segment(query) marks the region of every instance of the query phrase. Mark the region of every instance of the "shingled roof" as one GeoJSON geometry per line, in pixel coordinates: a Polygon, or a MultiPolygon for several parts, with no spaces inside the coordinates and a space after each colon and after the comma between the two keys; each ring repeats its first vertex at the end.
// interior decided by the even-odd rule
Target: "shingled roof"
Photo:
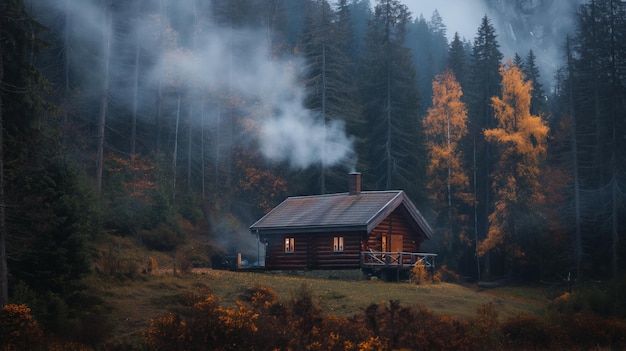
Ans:
{"type": "Polygon", "coordinates": [[[269,234],[318,232],[323,231],[371,231],[390,214],[399,207],[404,210],[413,221],[413,225],[429,239],[432,235],[432,230],[424,218],[402,190],[394,191],[365,191],[357,194],[343,193],[309,196],[289,197],[250,227],[251,232],[269,234]]]}

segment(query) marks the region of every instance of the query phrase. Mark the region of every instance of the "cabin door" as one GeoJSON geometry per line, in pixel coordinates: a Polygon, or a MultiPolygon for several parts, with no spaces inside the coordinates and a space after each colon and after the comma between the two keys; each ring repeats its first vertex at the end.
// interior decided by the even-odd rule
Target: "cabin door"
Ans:
{"type": "Polygon", "coordinates": [[[402,252],[403,250],[403,236],[394,234],[392,235],[391,236],[391,240],[390,251],[393,252],[402,252]]]}
{"type": "MultiPolygon", "coordinates": [[[[381,252],[403,252],[403,235],[393,234],[389,236],[387,235],[381,235],[381,252]]],[[[393,263],[398,264],[399,254],[390,254],[391,261],[388,263],[393,263]]]]}

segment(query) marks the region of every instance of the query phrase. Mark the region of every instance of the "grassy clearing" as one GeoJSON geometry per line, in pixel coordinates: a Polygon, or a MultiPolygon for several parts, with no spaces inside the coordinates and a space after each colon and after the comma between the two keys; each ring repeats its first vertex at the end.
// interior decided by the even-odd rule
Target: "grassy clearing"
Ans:
{"type": "Polygon", "coordinates": [[[284,301],[288,300],[302,284],[308,284],[315,298],[326,313],[341,316],[352,316],[371,304],[396,300],[405,306],[423,306],[439,314],[445,314],[459,318],[473,318],[479,305],[492,304],[498,309],[500,318],[507,318],[515,315],[540,313],[548,304],[540,289],[507,287],[481,291],[474,287],[447,283],[440,283],[420,286],[408,283],[388,283],[374,280],[368,281],[363,280],[353,281],[304,277],[264,273],[236,272],[206,269],[192,274],[173,276],[171,272],[154,275],[142,275],[134,280],[119,281],[108,278],[95,278],[91,285],[93,293],[103,297],[112,308],[111,322],[115,327],[113,342],[123,342],[138,343],[141,337],[141,330],[147,326],[151,318],[182,310],[185,294],[213,292],[227,306],[232,305],[247,288],[260,284],[267,286],[275,290],[284,301]]]}

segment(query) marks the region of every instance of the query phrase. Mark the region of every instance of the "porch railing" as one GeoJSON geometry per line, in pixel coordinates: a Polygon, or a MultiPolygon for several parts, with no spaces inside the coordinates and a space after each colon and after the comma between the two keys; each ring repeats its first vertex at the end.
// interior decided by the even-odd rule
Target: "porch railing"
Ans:
{"type": "Polygon", "coordinates": [[[400,268],[405,267],[409,268],[415,266],[419,261],[423,264],[425,268],[434,269],[435,267],[435,258],[438,254],[430,253],[395,252],[393,252],[362,251],[360,256],[361,258],[361,267],[381,268],[386,267],[400,268]]]}

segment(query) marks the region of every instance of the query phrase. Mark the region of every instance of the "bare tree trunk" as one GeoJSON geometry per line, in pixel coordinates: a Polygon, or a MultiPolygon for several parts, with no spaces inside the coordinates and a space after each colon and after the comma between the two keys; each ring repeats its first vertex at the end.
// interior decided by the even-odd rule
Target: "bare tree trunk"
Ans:
{"type": "Polygon", "coordinates": [[[71,62],[70,58],[71,50],[71,46],[70,42],[71,36],[71,13],[70,15],[71,0],[65,0],[65,17],[64,40],[64,46],[63,50],[64,56],[64,88],[61,105],[62,105],[62,126],[61,130],[62,134],[62,144],[66,147],[69,127],[69,111],[68,113],[69,105],[70,77],[70,66],[71,62]]]}
{"type": "Polygon", "coordinates": [[[105,2],[106,12],[104,33],[103,41],[104,45],[103,50],[103,88],[101,102],[101,108],[98,126],[98,147],[96,163],[96,190],[100,193],[102,185],[105,135],[105,128],[109,97],[109,78],[112,29],[112,7],[113,5],[111,0],[106,0],[105,2]]]}
{"type": "Polygon", "coordinates": [[[474,197],[473,201],[474,221],[475,246],[475,253],[477,268],[477,276],[479,282],[481,280],[481,276],[480,257],[478,253],[478,219],[477,196],[477,176],[476,153],[476,142],[474,137],[473,144],[473,189],[474,197]]]}
{"type": "Polygon", "coordinates": [[[582,280],[582,270],[583,248],[581,225],[581,212],[580,189],[578,155],[577,144],[578,146],[577,136],[576,119],[574,106],[573,71],[573,66],[570,48],[569,37],[566,44],[569,76],[570,83],[569,86],[569,93],[570,117],[571,121],[570,126],[570,130],[572,135],[571,144],[574,194],[575,216],[575,248],[576,270],[576,279],[579,284],[582,280]]]}
{"type": "MultiPolygon", "coordinates": [[[[156,107],[155,121],[156,129],[155,148],[157,155],[160,150],[161,121],[162,107],[162,78],[160,77],[158,78],[156,99],[155,103],[156,107]]],[[[159,15],[160,19],[159,38],[159,43],[161,52],[163,51],[164,31],[164,19],[165,15],[163,3],[163,0],[159,0],[159,15]]]]}
{"type": "Polygon", "coordinates": [[[214,191],[215,195],[219,195],[219,173],[221,153],[221,113],[222,115],[221,106],[221,98],[218,98],[218,102],[216,114],[215,141],[215,147],[214,170],[214,191]]]}
{"type": "Polygon", "coordinates": [[[201,108],[201,138],[200,143],[201,143],[200,147],[201,151],[201,177],[202,195],[202,199],[206,199],[205,182],[205,146],[204,142],[205,134],[204,136],[205,126],[205,103],[206,102],[202,101],[201,108]]]}
{"type": "MultiPolygon", "coordinates": [[[[133,95],[132,110],[131,125],[130,148],[130,152],[133,156],[136,152],[136,130],[138,109],[139,91],[139,67],[140,49],[139,40],[140,42],[139,30],[136,30],[135,37],[135,55],[133,81],[133,95]]],[[[141,1],[138,1],[136,7],[136,18],[137,24],[139,21],[141,6],[141,1]]]]}
{"type": "MultiPolygon", "coordinates": [[[[390,190],[392,186],[391,178],[393,173],[392,150],[392,134],[391,97],[392,99],[391,92],[391,68],[388,64],[387,71],[387,80],[386,85],[387,89],[386,104],[387,102],[386,109],[386,141],[385,145],[386,169],[386,179],[385,190],[390,190]]],[[[389,51],[386,55],[390,55],[389,51]]]]}
{"type": "MultiPolygon", "coordinates": [[[[5,210],[4,178],[4,163],[3,144],[4,140],[3,135],[3,105],[2,92],[4,72],[3,59],[3,53],[2,40],[0,40],[0,308],[8,303],[8,273],[6,249],[6,233],[5,210]]],[[[2,27],[2,19],[0,19],[0,34],[2,27]]]]}
{"type": "Polygon", "coordinates": [[[172,178],[173,176],[172,187],[172,191],[173,199],[175,199],[176,193],[176,186],[177,164],[177,158],[178,136],[179,128],[180,112],[181,98],[180,91],[178,95],[177,108],[176,116],[175,133],[174,143],[173,158],[173,171],[172,178]]]}
{"type": "MultiPolygon", "coordinates": [[[[326,9],[322,4],[322,28],[323,32],[322,55],[322,65],[321,69],[322,75],[322,104],[321,109],[323,126],[324,126],[323,132],[326,134],[327,114],[327,95],[327,87],[326,46],[327,41],[326,40],[327,31],[325,27],[326,9]]],[[[326,135],[321,139],[323,143],[322,148],[322,153],[320,169],[320,186],[321,194],[326,194],[326,166],[325,162],[326,154],[326,135]]]]}
{"type": "Polygon", "coordinates": [[[193,132],[192,134],[193,128],[193,102],[191,102],[189,106],[188,119],[188,139],[187,162],[187,191],[190,192],[191,190],[191,172],[192,166],[191,168],[192,162],[192,145],[193,137],[192,139],[193,132]]]}

